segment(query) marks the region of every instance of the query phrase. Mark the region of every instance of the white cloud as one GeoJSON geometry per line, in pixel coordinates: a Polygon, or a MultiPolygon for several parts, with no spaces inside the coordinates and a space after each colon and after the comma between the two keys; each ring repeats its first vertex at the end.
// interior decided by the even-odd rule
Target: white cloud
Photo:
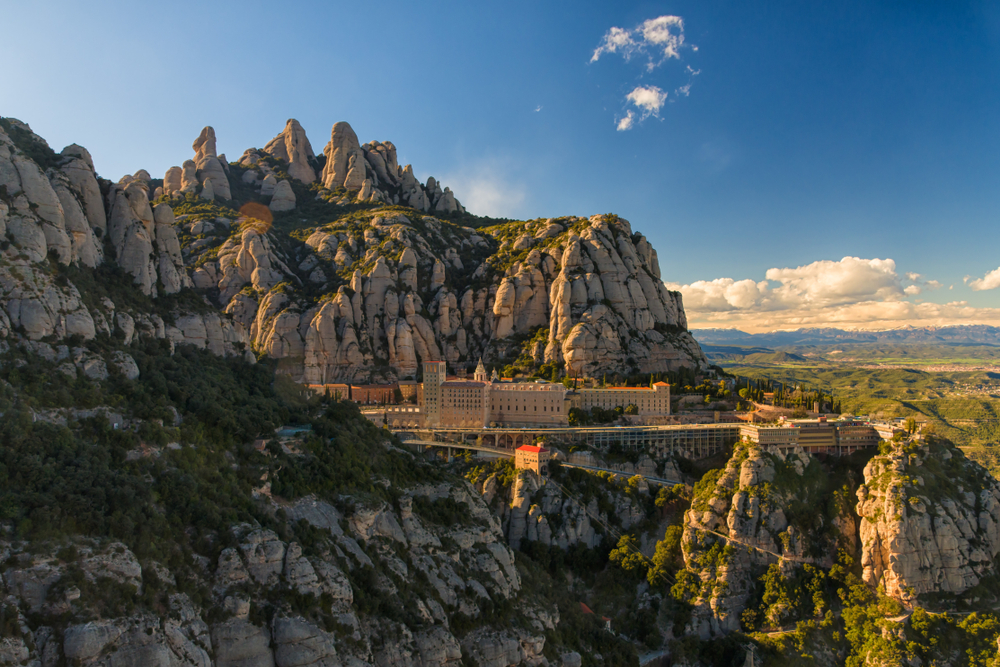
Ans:
{"type": "Polygon", "coordinates": [[[539,112],[543,109],[542,105],[538,105],[534,110],[535,112],[539,112]]]}
{"type": "MultiPolygon", "coordinates": [[[[663,15],[658,17],[646,20],[631,30],[613,27],[606,33],[592,55],[590,62],[596,62],[605,54],[620,54],[627,63],[638,54],[646,57],[645,70],[651,72],[670,60],[680,61],[682,50],[688,48],[697,52],[697,47],[685,43],[684,21],[680,16],[663,15]]],[[[631,112],[617,121],[616,126],[619,131],[631,129],[637,122],[641,122],[651,115],[657,115],[667,99],[667,93],[656,86],[637,86],[626,96],[625,105],[633,104],[643,110],[638,121],[631,112]]],[[[686,98],[690,95],[691,79],[701,72],[686,64],[685,71],[688,78],[687,83],[675,88],[675,95],[686,98]]]]}
{"type": "Polygon", "coordinates": [[[895,262],[890,259],[863,259],[855,257],[846,257],[838,262],[822,260],[797,268],[771,268],[764,274],[768,280],[782,283],[773,291],[782,304],[808,304],[821,307],[856,302],[868,299],[893,300],[901,298],[903,293],[899,278],[895,271],[895,262]]]}
{"type": "Polygon", "coordinates": [[[967,276],[964,280],[968,283],[971,288],[976,291],[991,290],[1000,287],[1000,267],[987,273],[983,278],[971,279],[971,276],[967,276]]]}
{"type": "Polygon", "coordinates": [[[665,15],[645,21],[641,26],[641,31],[645,42],[662,47],[665,58],[680,58],[679,51],[684,42],[683,21],[681,17],[665,15]]]}
{"type": "Polygon", "coordinates": [[[638,86],[629,93],[626,97],[627,100],[643,110],[643,119],[651,115],[657,115],[667,98],[667,93],[655,86],[648,87],[638,86]]]}
{"type": "Polygon", "coordinates": [[[846,257],[838,261],[823,260],[794,268],[772,268],[766,272],[764,280],[721,278],[709,281],[697,281],[687,285],[667,284],[667,288],[682,291],[686,311],[692,327],[735,327],[748,331],[765,331],[813,326],[833,326],[843,328],[891,328],[908,324],[941,325],[962,322],[1000,323],[1000,308],[972,308],[962,301],[943,304],[915,303],[907,299],[928,290],[941,288],[940,282],[930,281],[904,286],[904,278],[911,282],[922,279],[922,275],[911,273],[900,276],[892,259],[868,259],[846,257]]]}
{"type": "Polygon", "coordinates": [[[617,131],[626,131],[631,129],[634,123],[635,115],[634,111],[629,110],[626,115],[619,120],[617,124],[617,131]]]}
{"type": "Polygon", "coordinates": [[[621,52],[626,60],[630,59],[632,54],[638,45],[632,39],[631,32],[617,27],[612,27],[606,34],[601,44],[594,52],[590,62],[596,62],[600,56],[606,53],[612,53],[621,52]]]}
{"type": "Polygon", "coordinates": [[[627,62],[635,55],[641,53],[648,57],[646,68],[650,72],[668,59],[680,59],[680,52],[685,43],[683,19],[677,16],[665,15],[647,20],[630,31],[616,26],[609,30],[593,53],[590,62],[596,62],[603,54],[620,53],[627,62]]]}

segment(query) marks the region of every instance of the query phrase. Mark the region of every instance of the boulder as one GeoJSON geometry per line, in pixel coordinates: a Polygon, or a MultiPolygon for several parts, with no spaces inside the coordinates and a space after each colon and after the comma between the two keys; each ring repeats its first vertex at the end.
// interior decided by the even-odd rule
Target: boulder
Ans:
{"type": "Polygon", "coordinates": [[[293,210],[296,204],[296,198],[290,184],[287,180],[282,180],[276,185],[269,207],[271,211],[278,212],[293,210]]]}

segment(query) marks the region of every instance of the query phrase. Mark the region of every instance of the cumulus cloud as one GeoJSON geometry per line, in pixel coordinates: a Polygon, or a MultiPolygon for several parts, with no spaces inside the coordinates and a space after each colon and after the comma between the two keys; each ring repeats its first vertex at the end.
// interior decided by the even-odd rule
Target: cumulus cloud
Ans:
{"type": "MultiPolygon", "coordinates": [[[[626,96],[626,100],[641,111],[640,122],[651,116],[658,116],[660,110],[666,102],[668,94],[655,86],[637,86],[626,96]]],[[[634,110],[629,109],[624,117],[619,120],[616,127],[618,131],[625,131],[633,128],[636,121],[636,115],[634,110]]]]}
{"type": "Polygon", "coordinates": [[[650,72],[668,59],[680,59],[680,52],[685,43],[683,19],[677,16],[666,15],[647,20],[630,31],[619,27],[611,27],[593,53],[590,62],[597,62],[603,54],[620,53],[627,62],[637,55],[643,55],[647,57],[646,69],[650,72]]]}
{"type": "MultiPolygon", "coordinates": [[[[632,29],[611,27],[592,54],[590,62],[594,63],[606,54],[618,54],[627,62],[640,58],[644,59],[644,68],[649,74],[668,61],[680,61],[684,49],[697,50],[696,46],[685,44],[683,19],[678,16],[664,15],[644,21],[632,29]]],[[[630,108],[627,114],[616,121],[618,131],[628,130],[651,115],[656,116],[667,100],[667,93],[658,86],[639,86],[635,87],[625,97],[625,106],[634,105],[641,110],[641,116],[637,117],[630,108]]],[[[687,65],[684,71],[688,82],[673,89],[676,97],[686,97],[690,95],[691,79],[701,72],[687,65]]]]}
{"type": "Polygon", "coordinates": [[[605,35],[601,43],[594,52],[590,62],[597,62],[602,54],[621,52],[626,60],[630,59],[637,46],[636,42],[632,39],[632,35],[630,31],[617,27],[612,27],[605,35]]]}
{"type": "Polygon", "coordinates": [[[846,257],[838,261],[824,260],[793,268],[773,268],[766,271],[764,280],[721,278],[709,281],[698,281],[685,285],[667,282],[667,287],[682,292],[689,321],[693,327],[735,326],[747,331],[764,331],[812,326],[834,326],[844,328],[888,328],[913,323],[940,325],[962,321],[1000,322],[1000,309],[971,308],[964,301],[941,304],[910,302],[908,298],[942,286],[938,281],[923,281],[922,275],[913,273],[898,275],[893,259],[869,259],[846,257]]]}
{"type": "Polygon", "coordinates": [[[648,87],[642,86],[638,86],[626,96],[626,99],[633,104],[643,110],[644,117],[651,115],[656,115],[665,103],[667,98],[667,93],[655,86],[648,87]]]}
{"type": "Polygon", "coordinates": [[[972,289],[976,291],[992,290],[1000,286],[1000,267],[987,273],[983,278],[971,279],[971,276],[967,276],[965,280],[972,289]]]}
{"type": "Polygon", "coordinates": [[[624,117],[620,118],[617,124],[617,131],[626,131],[632,128],[634,123],[635,117],[635,111],[629,110],[624,117]]]}

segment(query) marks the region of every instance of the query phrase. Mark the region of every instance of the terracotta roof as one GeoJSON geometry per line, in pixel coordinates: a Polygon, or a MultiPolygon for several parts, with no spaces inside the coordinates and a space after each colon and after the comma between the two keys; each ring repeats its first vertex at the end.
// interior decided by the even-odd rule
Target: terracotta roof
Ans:
{"type": "Polygon", "coordinates": [[[522,451],[534,453],[547,452],[550,451],[544,447],[535,446],[531,445],[523,445],[516,451],[522,451]]]}
{"type": "Polygon", "coordinates": [[[670,385],[671,384],[661,381],[654,383],[653,387],[654,386],[665,386],[669,387],[670,385]]]}
{"type": "Polygon", "coordinates": [[[580,601],[581,612],[584,614],[592,614],[594,613],[585,603],[581,602],[580,601]]]}
{"type": "Polygon", "coordinates": [[[639,387],[617,386],[607,387],[603,389],[610,390],[650,390],[650,387],[639,387]]]}

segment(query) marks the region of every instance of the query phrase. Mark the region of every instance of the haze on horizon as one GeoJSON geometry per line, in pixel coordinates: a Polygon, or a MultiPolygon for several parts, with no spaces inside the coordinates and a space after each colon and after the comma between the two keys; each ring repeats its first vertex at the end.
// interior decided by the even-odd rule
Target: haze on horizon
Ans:
{"type": "Polygon", "coordinates": [[[682,1],[609,6],[605,3],[515,3],[486,7],[455,3],[383,3],[377,16],[363,7],[314,2],[173,4],[170,9],[127,3],[7,3],[0,55],[8,65],[0,114],[22,119],[58,149],[74,141],[89,148],[102,175],[113,180],[144,167],[156,176],[189,157],[191,141],[205,124],[216,127],[220,150],[234,160],[247,147],[262,146],[293,116],[301,121],[318,152],[335,121],[348,120],[363,141],[391,139],[422,180],[435,175],[475,214],[521,218],[618,212],[654,244],[666,284],[683,292],[691,328],[732,327],[751,332],[819,326],[874,329],[978,323],[1000,325],[1000,7],[990,2],[914,3],[852,1],[817,7],[789,1],[760,5],[682,1]]]}

